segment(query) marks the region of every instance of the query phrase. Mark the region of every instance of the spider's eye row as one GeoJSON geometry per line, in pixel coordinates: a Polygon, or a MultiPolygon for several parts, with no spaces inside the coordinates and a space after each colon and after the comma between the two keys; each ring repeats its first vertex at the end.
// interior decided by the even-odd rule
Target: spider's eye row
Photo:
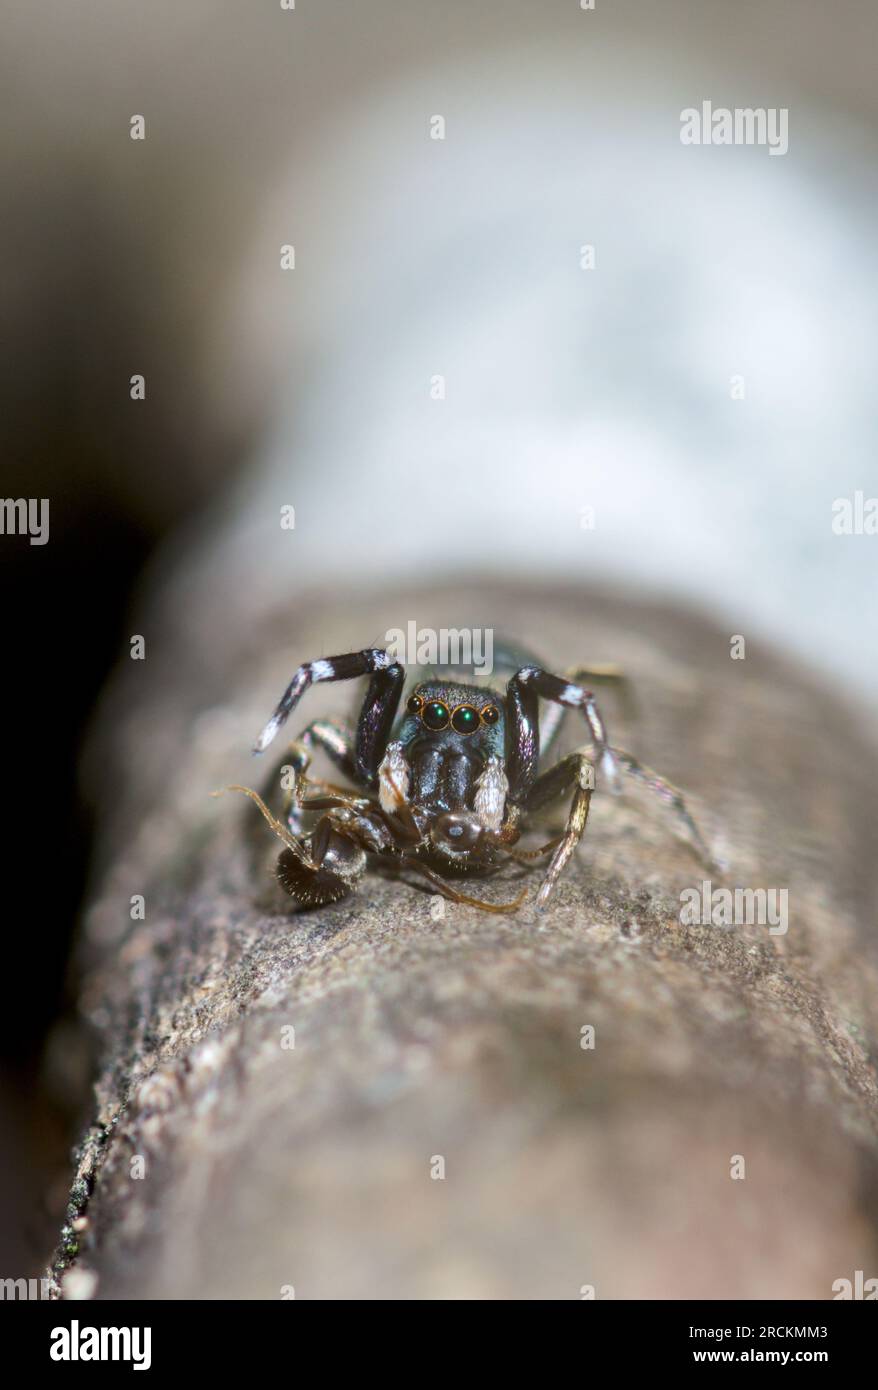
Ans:
{"type": "Polygon", "coordinates": [[[431,701],[425,705],[421,715],[422,721],[427,728],[436,731],[443,729],[449,724],[449,712],[447,707],[442,701],[431,701]]]}
{"type": "Polygon", "coordinates": [[[477,728],[479,723],[479,713],[473,706],[463,705],[455,709],[451,718],[452,727],[460,734],[469,734],[477,728]]]}
{"type": "Polygon", "coordinates": [[[490,726],[496,724],[501,716],[497,705],[491,704],[479,709],[471,705],[460,705],[450,711],[446,703],[440,700],[426,700],[422,695],[413,694],[407,699],[406,708],[411,715],[419,715],[422,723],[430,730],[438,732],[450,725],[457,732],[464,735],[471,734],[482,724],[490,726]]]}

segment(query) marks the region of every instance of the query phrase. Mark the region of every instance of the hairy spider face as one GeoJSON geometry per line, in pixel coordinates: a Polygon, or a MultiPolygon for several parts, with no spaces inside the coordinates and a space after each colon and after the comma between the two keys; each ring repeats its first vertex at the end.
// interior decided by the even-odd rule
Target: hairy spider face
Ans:
{"type": "Polygon", "coordinates": [[[470,757],[502,756],[504,739],[503,698],[495,692],[455,683],[425,682],[415,688],[406,702],[404,719],[398,737],[406,747],[429,739],[435,746],[453,747],[470,757]]]}
{"type": "MultiPolygon", "coordinates": [[[[503,758],[505,729],[502,697],[494,692],[454,683],[427,682],[417,686],[406,702],[405,713],[396,738],[411,772],[409,795],[413,805],[435,816],[473,809],[478,782],[490,758],[503,758]]],[[[452,848],[472,848],[475,839],[470,833],[464,834],[462,826],[448,824],[449,835],[436,834],[452,848]]]]}

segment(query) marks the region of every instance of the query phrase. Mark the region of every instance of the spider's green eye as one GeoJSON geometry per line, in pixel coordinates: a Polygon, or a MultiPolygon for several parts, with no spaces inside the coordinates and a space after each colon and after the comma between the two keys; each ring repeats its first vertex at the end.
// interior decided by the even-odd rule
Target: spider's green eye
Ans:
{"type": "Polygon", "coordinates": [[[426,727],[432,730],[437,731],[445,728],[449,721],[449,711],[445,704],[440,701],[431,701],[424,707],[421,718],[426,727]]]}
{"type": "Polygon", "coordinates": [[[478,727],[479,717],[477,710],[471,706],[464,705],[456,708],[453,713],[451,720],[452,727],[460,734],[468,734],[472,732],[478,727]]]}
{"type": "Polygon", "coordinates": [[[414,694],[409,697],[406,707],[409,713],[416,714],[420,711],[423,705],[423,699],[420,695],[414,694]]]}
{"type": "Polygon", "coordinates": [[[500,717],[500,713],[498,709],[495,705],[487,705],[481,711],[481,718],[482,722],[488,725],[493,725],[497,723],[500,717]]]}

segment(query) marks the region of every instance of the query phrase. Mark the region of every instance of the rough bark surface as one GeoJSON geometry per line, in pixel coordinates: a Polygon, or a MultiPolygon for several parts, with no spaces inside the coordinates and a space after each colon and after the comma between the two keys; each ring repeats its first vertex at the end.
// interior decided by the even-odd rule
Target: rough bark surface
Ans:
{"type": "MultiPolygon", "coordinates": [[[[269,614],[261,631],[237,629],[234,600],[189,628],[184,593],[166,590],[143,621],[148,660],[130,664],[107,698],[89,760],[89,777],[105,821],[101,862],[80,951],[82,1009],[100,1048],[94,1115],[81,1149],[57,1274],[66,1296],[147,1298],[431,1298],[579,1298],[587,1285],[600,1297],[831,1297],[834,1279],[876,1272],[878,1092],[870,1051],[878,1014],[874,862],[878,753],[858,714],[775,654],[748,642],[746,661],[730,660],[729,635],[697,617],[585,590],[479,589],[304,604],[269,614]],[[531,644],[555,670],[583,660],[622,662],[633,677],[641,717],[625,726],[610,695],[602,700],[614,738],[688,790],[711,842],[729,863],[728,886],[789,888],[789,933],[771,936],[766,926],[680,926],[680,891],[709,877],[662,808],[641,791],[595,797],[585,840],[547,913],[494,917],[448,903],[438,920],[422,887],[372,872],[355,898],[318,912],[298,913],[269,874],[279,845],[242,797],[209,798],[209,791],[239,779],[259,786],[272,768],[247,757],[253,737],[298,661],[373,642],[415,613],[421,626],[487,625],[531,644]],[[130,920],[130,899],[144,896],[145,920],[130,920]],[[736,1154],[747,1164],[743,1181],[729,1175],[736,1154]],[[580,1046],[585,1025],[595,1028],[594,1049],[580,1046]]],[[[307,695],[300,721],[353,708],[355,690],[323,687],[307,695]]],[[[509,898],[517,870],[484,891],[509,898]]],[[[569,747],[586,741],[568,715],[569,747]]]]}

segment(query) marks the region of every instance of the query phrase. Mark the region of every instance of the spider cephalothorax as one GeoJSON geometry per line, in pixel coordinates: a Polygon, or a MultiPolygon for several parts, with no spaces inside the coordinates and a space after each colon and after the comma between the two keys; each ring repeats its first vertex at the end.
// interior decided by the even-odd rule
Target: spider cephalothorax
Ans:
{"type": "Polygon", "coordinates": [[[491,844],[484,832],[499,832],[503,824],[508,785],[504,769],[505,737],[502,697],[495,693],[454,683],[426,682],[418,685],[406,701],[405,714],[395,741],[390,744],[379,772],[379,796],[382,806],[391,813],[397,809],[398,793],[401,789],[424,831],[424,842],[419,848],[420,855],[450,861],[458,867],[473,867],[479,858],[489,859],[491,844]]]}
{"type": "Polygon", "coordinates": [[[705,859],[705,846],[679,792],[620,749],[611,747],[591,689],[581,682],[620,682],[622,676],[612,668],[576,669],[563,677],[554,676],[513,647],[500,647],[500,660],[513,672],[503,692],[449,680],[427,680],[415,685],[399,712],[405,677],[403,666],[376,647],[300,666],[254,748],[263,752],[311,684],[370,676],[356,731],[333,721],[313,721],[292,745],[286,759],[296,778],[281,819],[252,789],[237,787],[255,801],[285,846],[276,871],[282,886],[304,907],[338,901],[355,889],[371,855],[415,869],[446,897],[494,912],[512,911],[523,901],[526,889],[511,903],[491,903],[462,894],[448,878],[464,873],[491,873],[510,860],[524,863],[550,858],[536,901],[542,908],[584,831],[598,766],[603,780],[615,785],[620,769],[640,779],[673,805],[705,859]],[[571,797],[565,832],[537,850],[522,850],[517,843],[530,815],[563,796],[571,797]],[[540,764],[553,741],[566,708],[585,717],[590,750],[574,752],[543,771],[540,764]],[[353,790],[307,776],[313,746],[321,747],[360,790],[353,790]],[[311,831],[303,832],[304,817],[319,815],[311,831]],[[549,702],[541,722],[540,699],[549,702]]]}

